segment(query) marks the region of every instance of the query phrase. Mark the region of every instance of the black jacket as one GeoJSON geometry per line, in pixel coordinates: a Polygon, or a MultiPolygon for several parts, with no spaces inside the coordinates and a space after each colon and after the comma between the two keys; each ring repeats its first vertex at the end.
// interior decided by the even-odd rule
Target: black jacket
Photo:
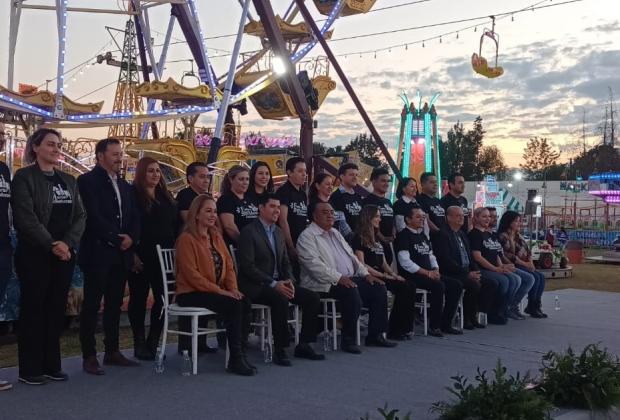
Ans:
{"type": "Polygon", "coordinates": [[[270,285],[273,280],[274,266],[277,262],[279,279],[284,280],[288,279],[295,281],[291,264],[288,255],[285,241],[281,230],[276,224],[274,233],[276,244],[276,257],[275,259],[266,233],[259,217],[241,230],[238,242],[239,246],[237,254],[239,268],[238,283],[240,291],[252,299],[257,297],[262,287],[270,285]]]}
{"type": "Polygon", "coordinates": [[[432,236],[433,251],[438,261],[440,272],[443,274],[455,277],[467,277],[470,271],[478,271],[478,268],[472,256],[469,241],[466,235],[460,230],[455,234],[459,235],[464,244],[469,258],[470,264],[468,268],[461,267],[461,259],[459,245],[452,231],[449,228],[442,230],[437,234],[432,236]]]}
{"type": "Polygon", "coordinates": [[[119,178],[117,182],[121,198],[122,208],[122,220],[116,193],[110,178],[104,169],[97,165],[89,172],[80,176],[78,180],[78,186],[87,215],[86,228],[81,242],[79,258],[79,264],[84,269],[103,267],[118,263],[120,257],[128,269],[133,265],[133,246],[128,250],[121,252],[120,247],[122,240],[118,234],[128,234],[136,246],[140,233],[139,212],[133,192],[130,185],[126,181],[119,178]]]}

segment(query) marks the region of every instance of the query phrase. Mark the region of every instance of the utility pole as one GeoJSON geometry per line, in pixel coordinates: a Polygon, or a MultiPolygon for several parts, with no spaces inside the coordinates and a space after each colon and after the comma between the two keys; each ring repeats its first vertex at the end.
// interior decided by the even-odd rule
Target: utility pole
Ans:
{"type": "Polygon", "coordinates": [[[611,87],[608,87],[609,91],[609,96],[610,118],[610,144],[613,148],[615,145],[615,123],[614,116],[616,111],[614,109],[614,104],[613,91],[611,87]]]}
{"type": "Polygon", "coordinates": [[[586,110],[587,109],[583,108],[582,123],[582,138],[583,152],[584,157],[587,151],[586,148],[586,110]]]}

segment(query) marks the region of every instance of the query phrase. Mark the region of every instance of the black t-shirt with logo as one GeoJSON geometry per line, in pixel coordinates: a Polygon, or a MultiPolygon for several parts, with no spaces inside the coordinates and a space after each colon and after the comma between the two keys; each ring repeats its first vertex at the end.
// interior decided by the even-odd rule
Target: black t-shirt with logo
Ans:
{"type": "Polygon", "coordinates": [[[464,215],[464,222],[461,229],[466,235],[468,232],[468,221],[470,212],[468,206],[468,202],[466,198],[462,195],[458,198],[449,193],[444,195],[440,201],[442,206],[446,212],[449,207],[454,206],[461,207],[464,215]]]}
{"type": "Polygon", "coordinates": [[[0,161],[0,250],[10,246],[9,229],[10,229],[9,222],[9,208],[11,192],[11,181],[10,172],[6,164],[0,161]]]}
{"type": "Polygon", "coordinates": [[[410,255],[410,259],[416,264],[422,268],[428,270],[433,270],[431,263],[432,247],[430,241],[422,231],[419,233],[415,233],[407,227],[397,234],[394,245],[397,254],[401,251],[408,251],[410,255]]]}
{"type": "Polygon", "coordinates": [[[298,189],[288,181],[277,190],[276,194],[280,201],[280,204],[288,206],[288,212],[287,219],[293,243],[296,244],[299,236],[306,227],[308,223],[307,204],[307,196],[305,191],[301,188],[298,189]]]}
{"type": "Polygon", "coordinates": [[[330,203],[335,211],[340,211],[344,213],[346,221],[350,228],[355,231],[362,207],[362,197],[356,193],[349,193],[338,189],[330,196],[330,203]]]}
{"type": "Polygon", "coordinates": [[[438,198],[429,196],[425,194],[419,194],[417,200],[422,209],[426,212],[428,216],[430,221],[441,230],[447,229],[447,223],[445,217],[445,211],[441,204],[440,200],[438,198]]]}
{"type": "Polygon", "coordinates": [[[409,216],[411,212],[411,209],[416,208],[422,208],[417,201],[413,200],[409,202],[405,202],[403,198],[400,198],[394,203],[393,208],[395,216],[409,216]]]}
{"type": "Polygon", "coordinates": [[[243,199],[241,199],[231,192],[228,192],[220,197],[217,201],[217,210],[218,214],[230,213],[234,216],[234,222],[240,232],[247,224],[248,224],[255,220],[258,216],[258,205],[253,196],[245,194],[243,199]]]}
{"type": "Polygon", "coordinates": [[[392,236],[394,232],[394,209],[390,200],[384,197],[381,197],[374,194],[370,194],[364,198],[362,202],[363,206],[370,205],[375,205],[379,207],[380,215],[381,215],[380,230],[381,234],[386,237],[392,236]]]}
{"type": "Polygon", "coordinates": [[[178,211],[188,211],[190,206],[193,201],[199,194],[195,192],[192,188],[188,186],[180,191],[178,193],[176,197],[177,204],[178,208],[178,211]]]}
{"type": "Polygon", "coordinates": [[[484,258],[492,265],[497,266],[497,258],[502,252],[502,246],[497,238],[493,233],[486,231],[483,232],[476,228],[474,228],[469,233],[469,238],[470,246],[472,251],[479,251],[484,258]]]}
{"type": "Polygon", "coordinates": [[[66,184],[58,174],[55,172],[52,174],[45,173],[46,180],[51,184],[52,192],[52,208],[49,221],[47,227],[48,231],[54,240],[61,240],[69,229],[71,225],[71,215],[73,203],[73,198],[66,184]]]}
{"type": "Polygon", "coordinates": [[[355,235],[352,241],[352,249],[355,251],[362,251],[364,255],[364,263],[378,271],[383,272],[383,266],[384,252],[383,245],[377,241],[371,248],[363,244],[359,235],[355,235]]]}

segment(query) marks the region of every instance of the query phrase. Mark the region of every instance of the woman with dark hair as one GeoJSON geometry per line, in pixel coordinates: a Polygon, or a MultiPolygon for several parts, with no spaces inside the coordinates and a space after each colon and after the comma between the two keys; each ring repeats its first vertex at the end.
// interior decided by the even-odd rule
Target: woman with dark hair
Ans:
{"type": "Polygon", "coordinates": [[[63,381],[68,380],[68,375],[61,370],[61,357],[59,340],[64,324],[67,296],[75,265],[75,253],[85,226],[86,214],[82,205],[76,181],[71,175],[57,169],[62,143],[60,132],[49,129],[39,129],[28,138],[24,158],[31,163],[16,172],[12,185],[12,206],[14,223],[17,233],[18,243],[15,255],[15,265],[21,288],[18,352],[19,356],[19,380],[29,385],[42,385],[48,380],[63,381]]]}
{"type": "Polygon", "coordinates": [[[249,181],[249,173],[247,168],[239,165],[234,165],[227,173],[222,183],[221,190],[221,195],[217,202],[217,210],[222,228],[228,243],[236,246],[240,230],[249,223],[258,217],[258,207],[256,197],[248,193],[249,181]]]}
{"type": "Polygon", "coordinates": [[[141,226],[139,239],[135,248],[134,261],[132,272],[129,277],[130,301],[129,299],[128,313],[134,340],[134,356],[141,360],[154,360],[163,325],[163,319],[161,315],[163,304],[163,286],[156,246],[159,245],[163,248],[172,248],[175,242],[179,220],[176,201],[172,197],[166,186],[158,162],[150,157],[143,157],[138,161],[133,186],[140,215],[141,226]],[[145,339],[145,316],[149,289],[151,289],[154,301],[150,314],[150,327],[148,335],[145,339]]]}
{"type": "Polygon", "coordinates": [[[274,186],[272,174],[270,168],[266,162],[260,161],[256,161],[252,166],[250,170],[249,181],[248,194],[252,195],[256,197],[264,193],[270,193],[274,192],[274,186]]]}
{"type": "Polygon", "coordinates": [[[385,258],[383,244],[376,238],[380,228],[381,217],[379,207],[375,205],[367,205],[362,208],[358,225],[352,243],[352,247],[358,260],[365,265],[370,274],[384,281],[388,290],[394,294],[394,300],[388,323],[388,338],[398,340],[409,339],[413,333],[414,319],[415,287],[404,278],[392,270],[385,258]]]}
{"type": "Polygon", "coordinates": [[[242,337],[246,337],[249,325],[250,302],[239,290],[231,256],[219,231],[216,227],[217,215],[216,203],[210,196],[200,195],[191,203],[184,232],[180,235],[176,243],[176,300],[179,306],[202,307],[215,311],[226,325],[226,333],[230,354],[227,371],[249,377],[256,373],[256,368],[247,361],[242,345],[242,337]]]}
{"type": "MultiPolygon", "coordinates": [[[[394,203],[393,210],[394,208],[395,226],[398,233],[406,227],[404,217],[410,215],[412,208],[422,208],[416,200],[417,192],[418,194],[417,181],[413,178],[405,177],[398,185],[396,192],[397,201],[394,203]]],[[[425,217],[423,232],[428,236],[429,228],[425,217]]]]}
{"type": "Polygon", "coordinates": [[[309,190],[309,203],[324,202],[329,202],[330,197],[333,190],[334,177],[327,173],[322,172],[315,175],[309,190]]]}
{"type": "MultiPolygon", "coordinates": [[[[533,277],[534,281],[528,293],[528,304],[524,312],[535,318],[547,318],[547,316],[542,310],[542,303],[541,301],[545,286],[545,279],[544,274],[536,270],[531,257],[531,253],[526,241],[520,234],[521,216],[516,211],[508,211],[501,216],[498,230],[499,240],[502,245],[504,256],[514,264],[517,270],[516,272],[524,282],[524,274],[533,277]]],[[[517,295],[517,303],[521,300],[517,295]]]]}

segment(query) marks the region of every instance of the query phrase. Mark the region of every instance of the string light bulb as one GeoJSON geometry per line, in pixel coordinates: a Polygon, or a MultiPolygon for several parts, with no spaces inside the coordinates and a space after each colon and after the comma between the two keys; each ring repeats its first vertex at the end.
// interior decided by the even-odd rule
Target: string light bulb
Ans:
{"type": "Polygon", "coordinates": [[[457,32],[456,37],[456,39],[459,39],[459,32],[457,32]]]}
{"type": "Polygon", "coordinates": [[[439,42],[442,43],[442,36],[439,37],[439,42]]]}
{"type": "Polygon", "coordinates": [[[422,45],[423,49],[425,47],[425,43],[423,40],[422,45]]]}
{"type": "Polygon", "coordinates": [[[408,44],[405,44],[405,50],[408,50],[408,44]]]}

